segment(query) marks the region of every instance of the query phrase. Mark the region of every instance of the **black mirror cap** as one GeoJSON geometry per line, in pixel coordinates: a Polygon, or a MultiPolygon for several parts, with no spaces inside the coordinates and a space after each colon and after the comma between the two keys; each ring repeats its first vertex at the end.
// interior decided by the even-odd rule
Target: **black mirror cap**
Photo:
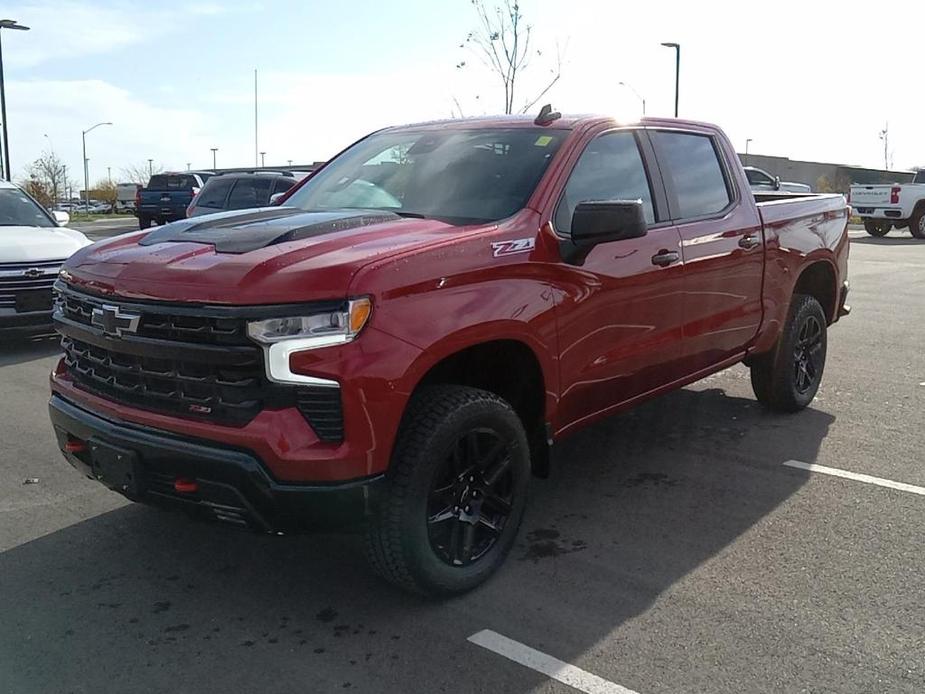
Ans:
{"type": "Polygon", "coordinates": [[[642,200],[612,200],[610,201],[592,201],[582,202],[577,205],[573,214],[571,226],[571,238],[560,243],[563,260],[569,264],[581,265],[592,248],[598,244],[646,236],[647,228],[642,200]]]}

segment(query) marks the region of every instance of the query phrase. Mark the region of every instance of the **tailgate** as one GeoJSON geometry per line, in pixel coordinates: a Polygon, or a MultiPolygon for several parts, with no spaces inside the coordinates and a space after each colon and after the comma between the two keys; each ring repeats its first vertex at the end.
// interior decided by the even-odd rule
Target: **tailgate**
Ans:
{"type": "Polygon", "coordinates": [[[193,196],[192,191],[172,191],[165,190],[161,191],[142,191],[140,199],[141,207],[146,210],[168,211],[167,210],[175,211],[179,209],[185,209],[191,201],[193,196]]]}
{"type": "Polygon", "coordinates": [[[851,205],[855,207],[863,207],[867,206],[876,207],[891,206],[891,191],[896,186],[888,185],[857,185],[850,188],[851,205]]]}

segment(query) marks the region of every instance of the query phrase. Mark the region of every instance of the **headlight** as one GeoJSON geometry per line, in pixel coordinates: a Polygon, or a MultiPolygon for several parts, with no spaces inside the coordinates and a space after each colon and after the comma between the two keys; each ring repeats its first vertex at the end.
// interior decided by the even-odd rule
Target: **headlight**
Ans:
{"type": "Polygon", "coordinates": [[[366,297],[349,301],[344,309],[305,316],[282,317],[249,322],[247,328],[248,335],[255,341],[265,345],[291,340],[306,341],[315,340],[300,349],[307,349],[347,342],[355,338],[365,325],[371,312],[371,301],[366,297]]]}
{"type": "Polygon", "coordinates": [[[368,321],[372,307],[370,298],[365,297],[348,301],[344,308],[303,316],[284,317],[248,322],[247,331],[250,338],[264,346],[267,377],[272,381],[283,383],[298,383],[338,387],[338,382],[295,373],[291,371],[289,360],[292,353],[351,342],[358,335],[368,321]]]}

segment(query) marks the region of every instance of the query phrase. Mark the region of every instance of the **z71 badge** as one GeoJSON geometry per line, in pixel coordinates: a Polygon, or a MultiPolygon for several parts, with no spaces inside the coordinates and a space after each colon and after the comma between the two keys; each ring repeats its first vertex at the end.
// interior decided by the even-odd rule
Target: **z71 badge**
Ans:
{"type": "Polygon", "coordinates": [[[535,238],[526,238],[507,241],[494,242],[491,244],[494,257],[499,257],[528,252],[532,251],[535,247],[535,238]]]}

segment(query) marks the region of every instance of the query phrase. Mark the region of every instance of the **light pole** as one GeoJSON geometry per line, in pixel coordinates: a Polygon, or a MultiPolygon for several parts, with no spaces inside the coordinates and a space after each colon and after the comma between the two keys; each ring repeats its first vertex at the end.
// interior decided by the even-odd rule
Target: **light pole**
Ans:
{"type": "Polygon", "coordinates": [[[675,49],[676,55],[675,87],[675,109],[674,114],[677,119],[679,110],[679,80],[681,47],[678,43],[668,42],[662,42],[662,46],[675,49]]]}
{"type": "Polygon", "coordinates": [[[642,115],[645,116],[646,114],[646,100],[633,86],[628,83],[622,81],[618,84],[632,91],[641,102],[642,108],[642,115]]]}
{"type": "Polygon", "coordinates": [[[213,171],[217,171],[216,158],[216,153],[218,150],[217,146],[216,147],[210,148],[212,153],[213,159],[213,171]]]}
{"type": "Polygon", "coordinates": [[[288,165],[288,166],[292,167],[293,160],[289,159],[288,161],[287,159],[288,165]]]}
{"type": "Polygon", "coordinates": [[[7,118],[6,109],[5,89],[3,73],[2,46],[2,29],[8,29],[24,31],[28,31],[29,27],[18,24],[15,20],[3,19],[0,22],[0,118],[2,122],[3,165],[0,169],[0,175],[4,175],[7,180],[11,180],[11,167],[10,163],[7,118]]]}
{"type": "Polygon", "coordinates": [[[261,167],[265,169],[265,156],[266,152],[262,151],[261,153],[260,151],[261,163],[261,167]]]}
{"type": "Polygon", "coordinates": [[[86,135],[96,128],[105,125],[112,125],[112,122],[101,122],[94,125],[86,130],[82,131],[82,143],[83,163],[85,183],[85,197],[87,212],[89,212],[89,182],[88,159],[86,155],[86,135]]]}
{"type": "Polygon", "coordinates": [[[153,174],[153,159],[149,157],[148,161],[149,167],[149,179],[153,174]]]}
{"type": "Polygon", "coordinates": [[[187,170],[190,171],[191,169],[191,163],[189,162],[186,163],[187,167],[187,170]]]}
{"type": "Polygon", "coordinates": [[[747,156],[749,153],[749,148],[750,144],[753,140],[753,138],[747,138],[746,140],[745,153],[747,156]]]}

